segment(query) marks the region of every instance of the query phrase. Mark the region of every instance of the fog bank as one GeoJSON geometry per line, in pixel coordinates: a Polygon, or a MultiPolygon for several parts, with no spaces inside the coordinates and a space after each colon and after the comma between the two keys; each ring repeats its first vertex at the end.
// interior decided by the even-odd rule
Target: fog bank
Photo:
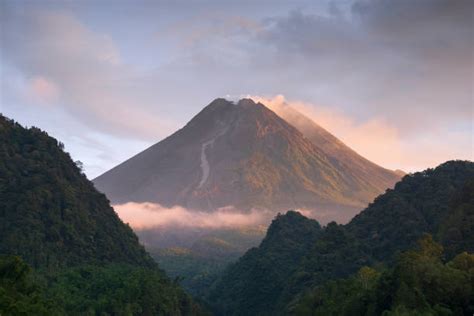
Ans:
{"type": "Polygon", "coordinates": [[[249,212],[243,212],[231,207],[221,208],[213,212],[206,212],[188,209],[178,206],[167,208],[155,203],[138,203],[131,202],[123,204],[112,205],[119,217],[133,228],[137,230],[148,229],[156,227],[173,226],[192,228],[199,228],[216,229],[225,228],[244,227],[269,224],[274,215],[272,212],[264,210],[252,210],[249,212]]]}

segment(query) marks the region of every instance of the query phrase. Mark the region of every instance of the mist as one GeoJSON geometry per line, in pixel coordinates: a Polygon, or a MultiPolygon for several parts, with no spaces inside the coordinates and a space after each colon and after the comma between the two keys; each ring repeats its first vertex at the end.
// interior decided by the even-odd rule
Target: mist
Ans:
{"type": "Polygon", "coordinates": [[[160,227],[167,227],[172,226],[186,228],[201,228],[212,229],[235,228],[242,228],[263,225],[268,225],[275,213],[265,210],[252,210],[248,212],[239,211],[232,207],[221,208],[216,211],[208,212],[193,210],[178,206],[169,208],[153,203],[146,202],[142,203],[129,202],[129,203],[113,205],[115,211],[122,220],[136,230],[143,230],[160,227]]]}
{"type": "MultiPolygon", "coordinates": [[[[278,212],[266,209],[253,209],[249,211],[245,211],[239,210],[232,206],[224,207],[212,212],[208,212],[185,208],[186,207],[176,206],[169,208],[156,203],[147,202],[141,203],[130,202],[122,204],[118,204],[112,205],[115,211],[123,222],[127,223],[136,231],[150,230],[157,228],[163,230],[167,228],[180,228],[181,231],[190,230],[200,231],[201,230],[240,229],[260,227],[268,227],[278,212]]],[[[355,215],[353,210],[346,209],[342,209],[337,212],[332,209],[303,209],[295,208],[294,210],[309,218],[315,219],[324,225],[331,221],[335,220],[339,223],[345,223],[355,215]]]]}

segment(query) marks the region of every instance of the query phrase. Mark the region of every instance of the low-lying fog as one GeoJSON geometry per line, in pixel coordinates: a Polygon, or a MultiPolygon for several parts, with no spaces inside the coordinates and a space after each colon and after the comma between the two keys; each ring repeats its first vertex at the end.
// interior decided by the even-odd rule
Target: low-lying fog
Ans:
{"type": "MultiPolygon", "coordinates": [[[[129,224],[134,230],[145,230],[157,227],[179,227],[184,228],[219,229],[240,228],[262,226],[268,226],[273,218],[277,215],[274,211],[259,209],[254,209],[250,211],[245,211],[238,210],[231,206],[218,209],[217,211],[207,212],[189,209],[179,206],[168,208],[155,203],[146,202],[142,203],[129,202],[124,204],[118,204],[113,206],[117,214],[124,222],[129,224]]],[[[323,210],[309,210],[295,209],[305,216],[319,220],[323,224],[327,223],[336,213],[323,210]]]]}

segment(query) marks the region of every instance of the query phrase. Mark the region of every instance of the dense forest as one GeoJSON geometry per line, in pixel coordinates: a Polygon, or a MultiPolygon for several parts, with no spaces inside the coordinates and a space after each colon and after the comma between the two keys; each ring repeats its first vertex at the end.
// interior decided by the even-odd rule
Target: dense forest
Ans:
{"type": "Polygon", "coordinates": [[[279,214],[273,221],[259,247],[252,248],[234,263],[224,268],[234,257],[224,257],[222,251],[209,254],[210,245],[235,238],[227,233],[197,241],[192,248],[154,251],[154,256],[170,269],[176,269],[172,276],[185,275],[188,280],[170,280],[139,243],[133,231],[119,219],[104,195],[98,192],[58,141],[36,128],[27,129],[0,115],[0,315],[201,315],[207,312],[180,288],[179,282],[184,282],[203,304],[219,315],[473,315],[474,309],[474,163],[465,161],[449,161],[435,168],[405,176],[394,188],[381,195],[347,225],[330,223],[324,227],[295,211],[279,214]],[[176,256],[186,256],[187,265],[175,266],[176,256]]]}
{"type": "Polygon", "coordinates": [[[466,252],[461,253],[448,262],[444,262],[445,257],[441,245],[433,241],[431,235],[425,235],[419,240],[417,249],[404,252],[398,256],[393,267],[389,269],[376,269],[364,266],[355,274],[347,278],[330,281],[301,298],[289,313],[296,315],[374,315],[472,315],[474,308],[474,255],[466,252]]]}
{"type": "Polygon", "coordinates": [[[27,129],[0,115],[0,315],[28,314],[42,315],[189,315],[201,313],[199,308],[177,284],[169,279],[139,243],[131,228],[120,220],[103,194],[99,193],[81,171],[79,164],[72,161],[71,157],[63,151],[63,145],[37,128],[27,129]]]}
{"type": "MultiPolygon", "coordinates": [[[[315,221],[293,212],[278,216],[272,223],[265,238],[259,247],[250,250],[234,264],[230,266],[210,289],[206,298],[216,313],[224,315],[274,315],[289,314],[293,311],[303,314],[311,314],[312,306],[325,299],[339,301],[337,297],[321,297],[329,287],[341,286],[340,290],[345,291],[344,287],[353,279],[325,285],[329,281],[348,278],[353,274],[369,272],[377,275],[383,270],[381,283],[391,277],[397,285],[404,280],[397,272],[390,272],[390,267],[399,267],[407,257],[400,257],[400,253],[414,248],[418,240],[428,233],[446,249],[442,260],[469,261],[471,256],[467,254],[459,256],[463,252],[474,253],[474,217],[474,163],[463,161],[450,161],[435,168],[406,176],[391,190],[380,196],[348,224],[342,225],[332,222],[322,229],[315,221]],[[364,266],[373,269],[359,272],[364,266]]],[[[423,278],[424,274],[416,274],[421,285],[415,289],[428,300],[425,308],[444,308],[445,314],[450,316],[449,312],[460,314],[455,308],[423,291],[430,289],[423,282],[431,282],[423,278]]],[[[451,287],[439,290],[456,290],[466,282],[472,285],[472,272],[467,268],[467,273],[459,273],[459,278],[439,284],[451,287]]],[[[433,278],[444,278],[442,267],[451,267],[455,263],[446,264],[440,261],[433,271],[433,278]]],[[[383,306],[386,310],[407,308],[418,309],[404,301],[383,306]]],[[[472,313],[474,304],[472,300],[457,306],[472,313]]],[[[361,308],[359,315],[370,314],[368,309],[361,308]]],[[[412,283],[403,285],[414,291],[412,283]]],[[[334,295],[340,292],[337,288],[334,295]]]]}

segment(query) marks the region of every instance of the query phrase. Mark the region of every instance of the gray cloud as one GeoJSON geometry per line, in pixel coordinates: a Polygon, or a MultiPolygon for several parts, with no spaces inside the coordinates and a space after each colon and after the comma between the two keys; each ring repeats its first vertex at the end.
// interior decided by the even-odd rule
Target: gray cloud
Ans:
{"type": "Polygon", "coordinates": [[[326,100],[335,104],[345,103],[347,107],[359,107],[355,110],[371,114],[389,111],[391,119],[407,125],[406,116],[417,115],[417,123],[443,119],[449,124],[449,119],[467,118],[472,115],[473,37],[472,14],[474,7],[473,1],[367,1],[354,3],[351,12],[345,15],[322,16],[294,11],[287,16],[272,19],[260,38],[264,43],[275,48],[274,61],[280,61],[289,68],[296,68],[301,71],[294,85],[303,83],[303,89],[315,91],[300,95],[320,102],[326,100]],[[343,96],[338,98],[330,94],[343,96]]]}
{"type": "Polygon", "coordinates": [[[63,108],[89,126],[110,133],[123,136],[132,135],[147,139],[156,139],[174,130],[177,126],[174,122],[164,119],[154,107],[154,100],[146,98],[138,83],[141,75],[131,66],[123,63],[118,48],[108,35],[92,31],[71,14],[61,11],[25,10],[27,11],[12,11],[2,17],[4,28],[1,41],[7,44],[2,47],[3,56],[7,62],[23,74],[25,89],[37,94],[37,101],[41,101],[54,90],[55,103],[63,108]]]}
{"type": "MultiPolygon", "coordinates": [[[[472,158],[472,145],[473,95],[473,38],[472,15],[474,2],[466,0],[372,1],[285,2],[207,2],[187,8],[181,3],[175,4],[142,2],[139,6],[122,1],[110,8],[98,2],[90,1],[80,4],[49,2],[42,8],[30,2],[3,2],[1,13],[2,68],[9,71],[2,74],[2,101],[17,100],[7,107],[21,107],[33,113],[33,107],[47,103],[47,111],[65,112],[71,120],[77,120],[89,128],[115,137],[117,142],[124,136],[150,142],[162,138],[187,121],[215,97],[229,95],[253,95],[274,96],[283,93],[288,99],[332,108],[343,113],[359,125],[374,118],[385,122],[395,129],[404,147],[413,149],[413,159],[423,154],[417,150],[420,139],[438,148],[459,147],[446,149],[472,158]],[[453,132],[462,141],[453,144],[453,132]]],[[[70,134],[81,135],[81,130],[69,130],[70,134]]],[[[68,130],[69,122],[64,122],[63,130],[68,130]]]]}

